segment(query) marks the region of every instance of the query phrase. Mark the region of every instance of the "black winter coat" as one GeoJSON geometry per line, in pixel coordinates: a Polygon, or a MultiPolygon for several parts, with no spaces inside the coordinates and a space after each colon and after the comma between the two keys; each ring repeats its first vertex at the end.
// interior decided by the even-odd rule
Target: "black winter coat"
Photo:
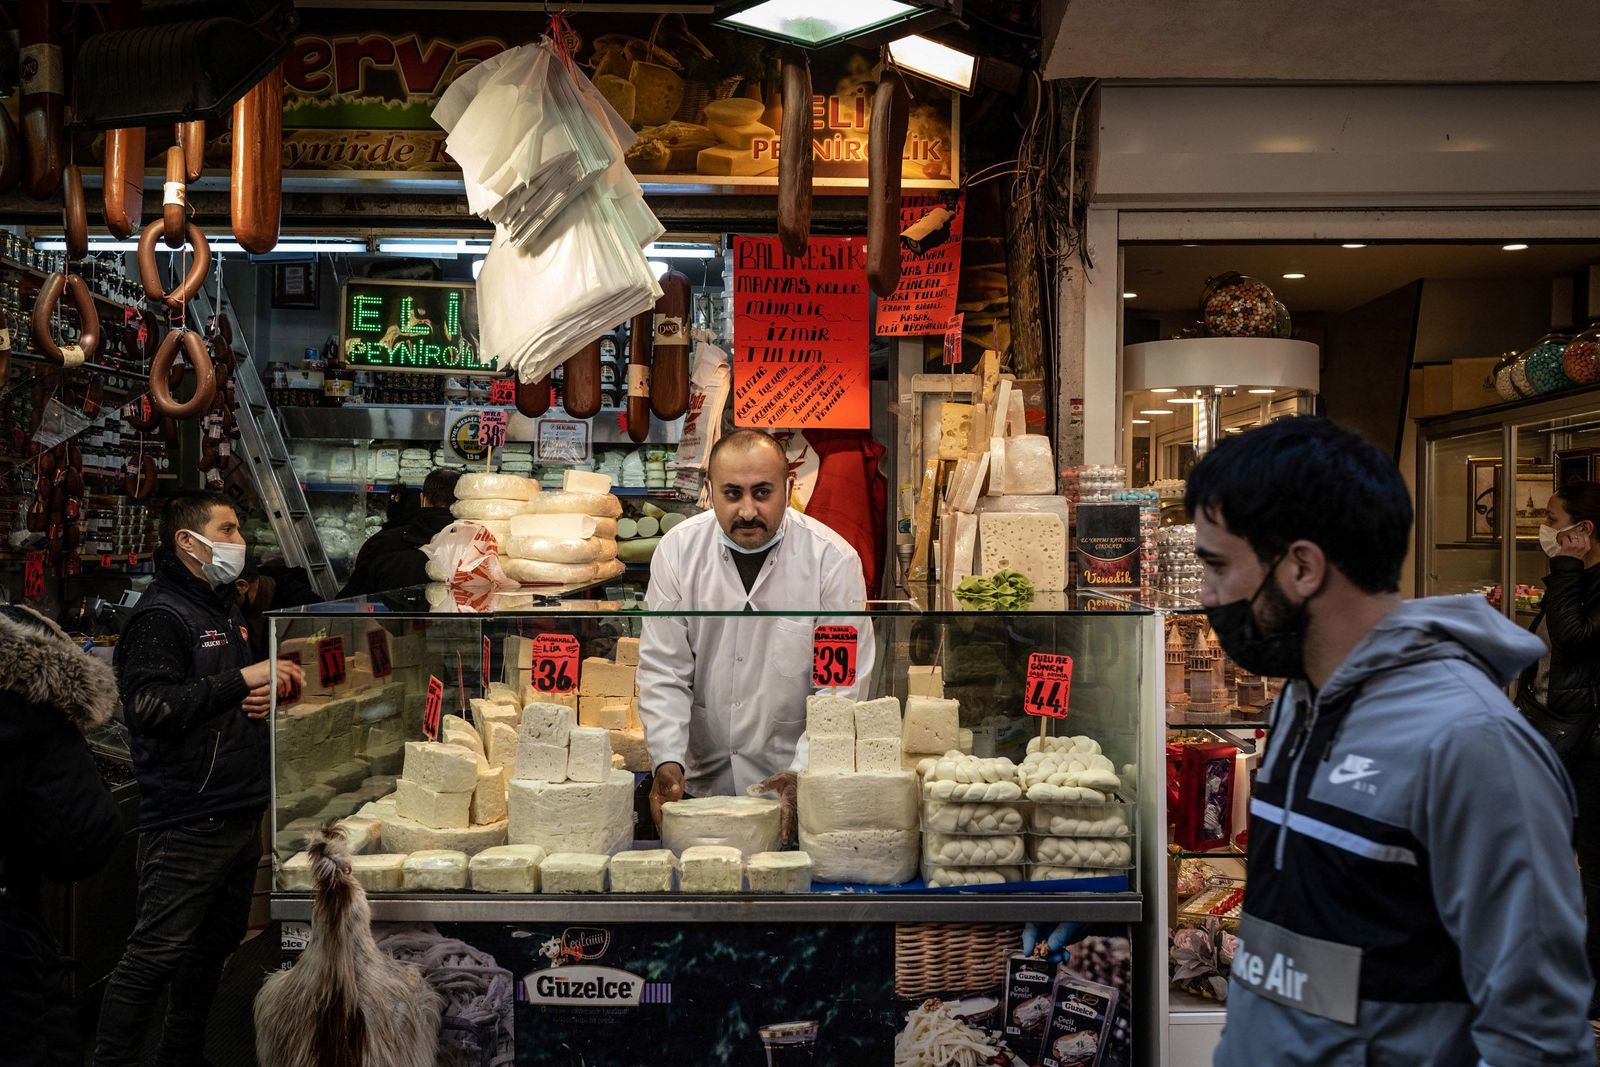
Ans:
{"type": "Polygon", "coordinates": [[[113,855],[122,834],[117,808],[101,779],[82,732],[107,722],[118,707],[116,683],[111,666],[81,651],[66,635],[25,608],[0,606],[0,810],[7,814],[8,830],[0,844],[0,1005],[0,1062],[32,1065],[73,1062],[77,1041],[75,1013],[65,985],[65,964],[40,912],[41,880],[65,883],[91,876],[113,855]]]}
{"type": "Polygon", "coordinates": [[[426,558],[420,550],[440,531],[455,521],[448,507],[430,507],[423,509],[407,523],[381,530],[367,541],[359,551],[351,576],[339,594],[340,598],[369,595],[427,584],[426,558]]]}
{"type": "MultiPolygon", "coordinates": [[[[1553,718],[1566,722],[1600,715],[1600,565],[1585,568],[1582,561],[1571,557],[1552,558],[1542,608],[1551,647],[1551,657],[1546,704],[1553,718]]],[[[1592,735],[1585,758],[1600,761],[1600,729],[1592,735]]]]}

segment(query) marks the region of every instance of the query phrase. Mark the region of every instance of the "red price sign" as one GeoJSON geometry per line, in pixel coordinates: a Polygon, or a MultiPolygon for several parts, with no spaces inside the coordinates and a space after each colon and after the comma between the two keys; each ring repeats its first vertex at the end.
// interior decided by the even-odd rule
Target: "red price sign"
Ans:
{"type": "Polygon", "coordinates": [[[852,625],[822,625],[815,627],[813,634],[813,661],[812,684],[817,687],[837,687],[854,685],[856,680],[858,648],[858,630],[852,625]]]}
{"type": "Polygon", "coordinates": [[[576,637],[568,635],[544,634],[533,639],[531,661],[533,687],[536,691],[550,693],[569,693],[577,687],[579,676],[579,643],[576,637]]]}
{"type": "Polygon", "coordinates": [[[26,553],[24,567],[23,594],[25,598],[42,598],[45,594],[45,581],[44,574],[45,560],[44,553],[35,551],[26,553]]]}
{"type": "Polygon", "coordinates": [[[506,410],[486,410],[481,412],[478,421],[476,439],[478,444],[491,448],[497,448],[503,446],[506,434],[507,414],[506,410]]]}
{"type": "Polygon", "coordinates": [[[1024,711],[1029,715],[1063,719],[1067,717],[1073,662],[1069,656],[1033,652],[1029,657],[1024,690],[1024,711]]]}
{"type": "Polygon", "coordinates": [[[424,732],[428,739],[437,741],[439,737],[442,711],[442,700],[444,688],[442,680],[435,676],[429,676],[423,724],[424,732]]]}
{"type": "Polygon", "coordinates": [[[490,385],[489,403],[494,404],[511,404],[515,402],[517,380],[510,378],[495,379],[490,385]]]}
{"type": "Polygon", "coordinates": [[[959,365],[962,361],[962,346],[964,326],[964,313],[957,312],[952,318],[943,335],[942,356],[942,365],[951,366],[959,365]]]}
{"type": "Polygon", "coordinates": [[[318,644],[319,673],[322,687],[327,688],[344,683],[346,676],[345,654],[342,637],[336,636],[323,639],[318,644]]]}
{"type": "MultiPolygon", "coordinates": [[[[301,699],[302,689],[299,683],[291,681],[291,690],[286,696],[280,696],[277,702],[280,707],[297,703],[301,699]]],[[[279,654],[278,659],[292,662],[298,666],[301,665],[301,655],[297,652],[288,652],[279,654]]]]}
{"type": "Polygon", "coordinates": [[[486,633],[482,638],[481,657],[481,666],[480,685],[486,692],[490,683],[491,660],[491,642],[489,637],[486,633]]]}
{"type": "Polygon", "coordinates": [[[389,649],[389,633],[382,629],[374,629],[367,632],[371,672],[374,678],[384,678],[392,675],[393,667],[389,649]]]}

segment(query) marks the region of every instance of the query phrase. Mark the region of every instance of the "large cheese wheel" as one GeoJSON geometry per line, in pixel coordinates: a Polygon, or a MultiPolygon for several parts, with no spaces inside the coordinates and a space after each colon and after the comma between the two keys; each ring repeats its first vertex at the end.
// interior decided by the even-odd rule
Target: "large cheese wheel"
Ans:
{"type": "Polygon", "coordinates": [[[556,513],[545,513],[540,515],[527,514],[515,517],[507,522],[510,536],[521,537],[573,537],[578,538],[597,537],[609,539],[617,539],[619,520],[575,513],[564,515],[556,513]]]}
{"type": "Polygon", "coordinates": [[[456,483],[455,494],[457,500],[493,499],[522,501],[528,499],[540,490],[540,484],[533,479],[512,475],[485,473],[474,473],[461,476],[456,483]]]}
{"type": "Polygon", "coordinates": [[[529,514],[571,513],[594,515],[598,517],[617,519],[623,512],[619,500],[611,494],[601,494],[554,492],[541,492],[530,499],[522,512],[529,514]]]}
{"type": "Polygon", "coordinates": [[[451,507],[452,516],[460,519],[477,521],[485,519],[505,521],[516,515],[525,513],[528,506],[526,501],[514,499],[458,499],[451,507]]]}
{"type": "Polygon", "coordinates": [[[510,539],[502,545],[504,554],[516,559],[535,560],[559,563],[593,563],[617,558],[617,545],[614,540],[598,538],[577,539],[573,538],[523,537],[510,539]]]}
{"type": "Polygon", "coordinates": [[[486,519],[469,520],[482,526],[494,535],[498,546],[503,550],[503,547],[511,537],[510,521],[506,520],[486,519]]]}
{"type": "Polygon", "coordinates": [[[509,558],[502,561],[503,570],[509,578],[524,584],[566,584],[603,581],[619,576],[625,569],[625,565],[616,560],[591,563],[558,563],[524,559],[509,558]]]}

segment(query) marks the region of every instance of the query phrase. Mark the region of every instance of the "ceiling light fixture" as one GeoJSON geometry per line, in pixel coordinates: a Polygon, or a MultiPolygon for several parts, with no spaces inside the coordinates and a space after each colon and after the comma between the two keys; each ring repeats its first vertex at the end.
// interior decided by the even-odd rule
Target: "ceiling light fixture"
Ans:
{"type": "Polygon", "coordinates": [[[1155,394],[1166,395],[1175,394],[1178,389],[1169,387],[1167,388],[1154,388],[1150,391],[1155,394]]]}
{"type": "Polygon", "coordinates": [[[1131,425],[1150,425],[1150,419],[1135,418],[1130,420],[1131,425]]]}
{"type": "Polygon", "coordinates": [[[786,0],[736,0],[713,20],[716,26],[817,50],[846,40],[864,44],[904,37],[913,26],[919,32],[960,18],[961,0],[786,0]]]}
{"type": "Polygon", "coordinates": [[[645,247],[644,252],[647,257],[673,259],[717,259],[721,253],[716,247],[706,245],[653,243],[645,247]]]}
{"type": "Polygon", "coordinates": [[[420,256],[485,255],[489,250],[491,242],[487,239],[393,238],[378,241],[377,251],[382,254],[420,256]]]}
{"type": "Polygon", "coordinates": [[[1525,243],[1510,243],[1502,246],[1502,250],[1512,252],[1527,250],[1530,246],[1525,243]]]}
{"type": "Polygon", "coordinates": [[[1127,291],[1122,294],[1123,299],[1128,300],[1134,299],[1138,297],[1137,292],[1127,291]]]}
{"type": "Polygon", "coordinates": [[[1197,398],[1178,397],[1174,396],[1168,398],[1166,402],[1170,404],[1191,405],[1199,405],[1204,402],[1197,398]]]}
{"type": "MultiPolygon", "coordinates": [[[[367,241],[357,238],[281,237],[268,255],[280,253],[325,253],[364,254],[369,251],[367,241]]],[[[87,252],[133,251],[138,248],[139,241],[107,238],[90,238],[87,252]]],[[[213,253],[240,253],[246,251],[231,237],[207,237],[208,249],[213,253]]],[[[43,251],[64,251],[66,246],[65,238],[50,237],[34,240],[34,247],[43,251]]]]}
{"type": "Polygon", "coordinates": [[[1273,395],[1278,391],[1273,388],[1253,388],[1248,390],[1249,393],[1253,395],[1273,395]]]}
{"type": "Polygon", "coordinates": [[[1147,416],[1167,416],[1174,415],[1175,411],[1164,409],[1144,409],[1139,411],[1139,414],[1147,416]]]}
{"type": "Polygon", "coordinates": [[[1306,276],[1304,273],[1296,272],[1282,274],[1282,278],[1286,280],[1303,280],[1306,276]]]}
{"type": "Polygon", "coordinates": [[[978,60],[977,56],[918,34],[913,34],[891,41],[888,45],[889,56],[895,65],[912,74],[962,93],[970,94],[977,79],[978,60]]]}
{"type": "Polygon", "coordinates": [[[1363,243],[1345,243],[1340,246],[1344,249],[1361,249],[1367,247],[1367,245],[1363,243]]]}

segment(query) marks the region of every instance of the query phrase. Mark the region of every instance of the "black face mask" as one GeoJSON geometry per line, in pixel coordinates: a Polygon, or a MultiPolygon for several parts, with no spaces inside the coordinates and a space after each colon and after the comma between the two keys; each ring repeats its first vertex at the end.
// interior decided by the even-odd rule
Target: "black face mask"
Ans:
{"type": "Polygon", "coordinates": [[[1252,597],[1207,609],[1206,614],[1224,652],[1244,671],[1264,677],[1295,679],[1305,679],[1304,648],[1309,621],[1308,604],[1292,605],[1276,583],[1274,570],[1281,558],[1268,567],[1265,579],[1252,597]],[[1275,629],[1265,633],[1256,620],[1253,609],[1254,602],[1263,596],[1276,623],[1275,629]]]}

